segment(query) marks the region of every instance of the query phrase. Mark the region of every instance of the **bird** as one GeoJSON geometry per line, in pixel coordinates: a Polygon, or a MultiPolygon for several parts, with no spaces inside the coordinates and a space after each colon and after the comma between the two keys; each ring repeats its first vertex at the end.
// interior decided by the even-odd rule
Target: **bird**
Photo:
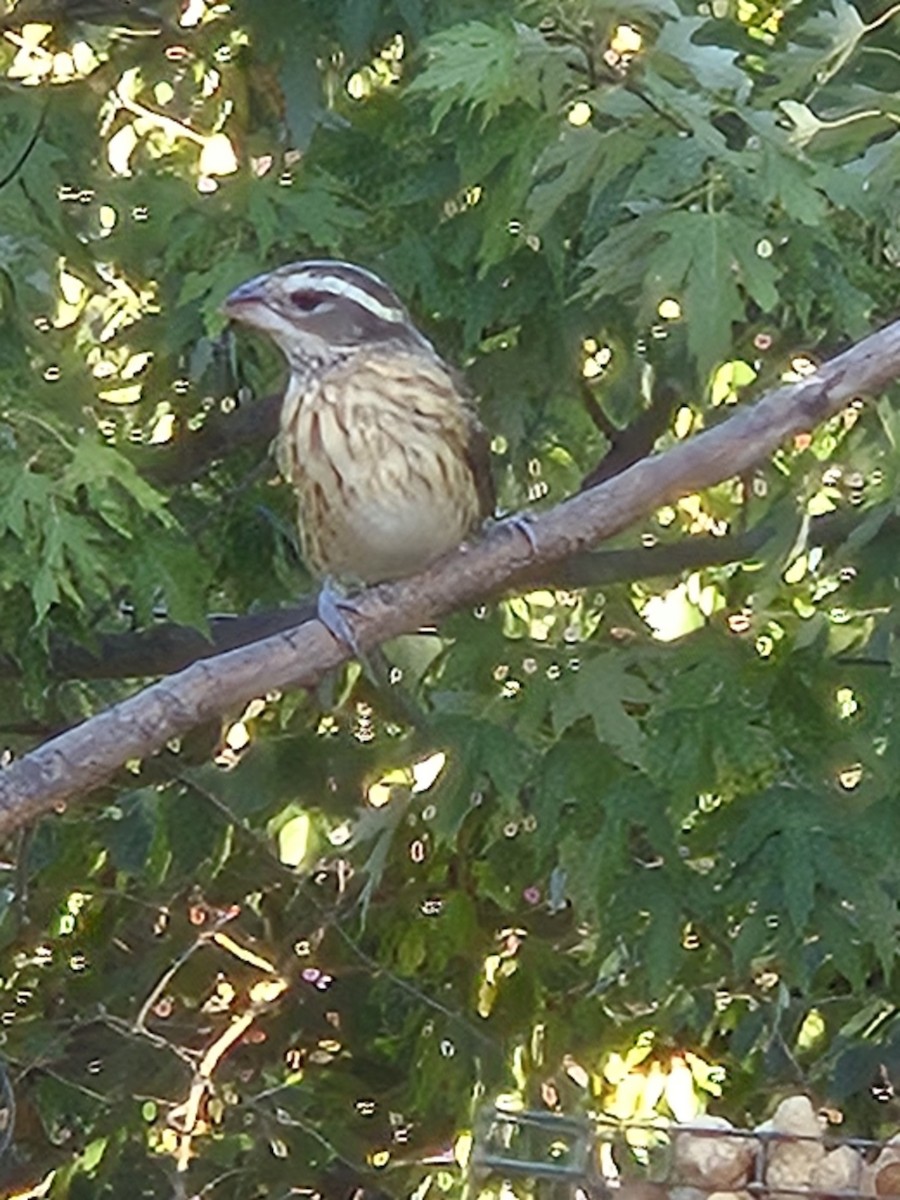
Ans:
{"type": "Polygon", "coordinates": [[[318,615],[338,639],[356,648],[340,609],[353,608],[345,589],[402,579],[424,569],[464,542],[494,511],[489,441],[464,384],[415,324],[397,294],[378,275],[354,263],[328,259],[311,259],[287,264],[240,284],[226,298],[223,311],[231,319],[271,338],[287,361],[288,373],[275,448],[279,469],[295,490],[302,557],[313,574],[323,580],[318,615]]]}

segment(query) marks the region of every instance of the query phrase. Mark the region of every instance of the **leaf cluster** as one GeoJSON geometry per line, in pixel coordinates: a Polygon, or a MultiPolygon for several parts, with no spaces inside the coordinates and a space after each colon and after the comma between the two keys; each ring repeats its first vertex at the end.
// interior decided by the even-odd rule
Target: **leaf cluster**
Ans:
{"type": "MultiPolygon", "coordinates": [[[[110,788],[25,835],[1,865],[4,1054],[21,1116],[3,1182],[56,1168],[51,1197],[167,1196],[276,1197],[303,1186],[341,1198],[359,1189],[460,1191],[460,1173],[442,1166],[480,1103],[502,1093],[580,1113],[603,1102],[602,1066],[652,1030],[657,1063],[689,1051],[726,1068],[721,1110],[738,1120],[765,1116],[774,1089],[802,1087],[846,1109],[861,1134],[891,1126],[873,1093],[900,1065],[894,956],[897,918],[896,414],[889,397],[853,407],[740,478],[651,514],[620,542],[680,548],[726,533],[758,533],[752,558],[572,590],[550,587],[455,615],[438,632],[398,639],[371,673],[352,666],[315,695],[270,694],[123,772],[110,788]],[[829,515],[847,536],[816,541],[829,515]]],[[[478,391],[504,506],[555,502],[631,451],[668,447],[714,422],[749,393],[803,370],[892,315],[898,258],[897,105],[889,16],[847,3],[715,5],[708,15],[673,0],[538,4],[523,0],[315,0],[305,3],[149,4],[126,20],[104,3],[11,11],[0,46],[0,650],[7,679],[0,720],[10,753],[122,697],[135,682],[56,679],[54,650],[170,620],[204,628],[208,616],[287,604],[310,583],[298,556],[292,502],[268,455],[269,427],[245,434],[283,374],[271,348],[227,331],[218,307],[232,286],[268,267],[308,255],[358,260],[391,280],[419,324],[478,391]]]]}

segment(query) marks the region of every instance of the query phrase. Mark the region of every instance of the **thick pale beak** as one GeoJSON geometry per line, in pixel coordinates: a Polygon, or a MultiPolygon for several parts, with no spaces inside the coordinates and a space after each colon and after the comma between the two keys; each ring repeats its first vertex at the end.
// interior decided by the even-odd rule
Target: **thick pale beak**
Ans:
{"type": "Polygon", "coordinates": [[[238,316],[247,306],[264,301],[265,297],[265,282],[268,276],[260,275],[245,282],[233,290],[225,299],[222,305],[222,311],[229,316],[238,316]]]}

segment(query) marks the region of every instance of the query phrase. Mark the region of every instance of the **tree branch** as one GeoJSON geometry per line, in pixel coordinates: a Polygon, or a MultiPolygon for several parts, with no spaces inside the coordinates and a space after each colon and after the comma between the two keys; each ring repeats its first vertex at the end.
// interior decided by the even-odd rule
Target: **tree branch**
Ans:
{"type": "Polygon", "coordinates": [[[132,449],[131,458],[144,477],[159,486],[188,483],[204,474],[212,463],[242,448],[251,447],[264,452],[277,433],[282,397],[280,392],[267,395],[241,405],[228,413],[213,411],[198,429],[184,431],[172,441],[156,446],[140,446],[132,449]]]}
{"type": "MultiPolygon", "coordinates": [[[[650,453],[657,439],[666,429],[679,398],[677,390],[669,383],[658,383],[652,404],[624,429],[611,432],[604,430],[611,443],[608,451],[582,481],[581,490],[587,490],[617,475],[650,453]]],[[[585,386],[585,392],[589,395],[589,389],[585,386]]]]}
{"type": "MultiPolygon", "coordinates": [[[[97,635],[91,647],[60,639],[51,646],[49,674],[55,680],[137,679],[172,674],[201,659],[244,646],[312,620],[316,614],[315,598],[311,595],[295,604],[246,614],[221,614],[208,617],[208,634],[194,627],[164,621],[141,630],[97,635]]],[[[539,564],[524,572],[520,584],[536,587],[596,587],[675,575],[690,570],[742,561],[756,555],[777,530],[772,522],[766,520],[738,534],[719,536],[699,534],[669,544],[580,553],[548,568],[539,564]]],[[[862,522],[871,518],[871,508],[854,508],[816,516],[810,522],[807,544],[827,549],[843,543],[862,522]]],[[[0,656],[0,679],[20,679],[21,667],[12,657],[0,656]]],[[[900,530],[900,518],[893,516],[885,518],[883,530],[900,530]]]]}
{"type": "MultiPolygon", "coordinates": [[[[837,357],[801,382],[776,389],[718,426],[660,455],[639,462],[611,480],[566,501],[531,521],[531,539],[509,525],[495,528],[479,543],[456,551],[416,577],[371,589],[362,595],[350,623],[362,651],[502,589],[517,585],[536,567],[547,568],[619,532],[647,512],[754,467],[789,437],[812,429],[861,394],[877,393],[900,374],[900,322],[895,323],[837,357]]],[[[173,737],[269,690],[311,686],[349,656],[317,620],[304,625],[194,664],[45,743],[0,773],[0,833],[8,832],[104,783],[124,762],[152,754],[173,737]]]]}

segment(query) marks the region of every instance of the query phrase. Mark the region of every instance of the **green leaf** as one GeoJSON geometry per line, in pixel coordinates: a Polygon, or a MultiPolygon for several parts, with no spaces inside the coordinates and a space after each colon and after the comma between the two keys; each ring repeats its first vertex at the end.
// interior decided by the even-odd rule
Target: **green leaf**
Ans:
{"type": "Polygon", "coordinates": [[[645,140],[624,128],[602,133],[589,125],[581,128],[565,127],[558,140],[546,149],[533,169],[538,180],[532,189],[528,205],[529,221],[537,230],[547,224],[560,206],[571,196],[583,191],[588,184],[600,178],[606,187],[619,175],[641,159],[646,150],[645,140]]]}
{"type": "Polygon", "coordinates": [[[645,932],[642,941],[645,955],[649,994],[659,996],[671,987],[678,968],[679,960],[683,954],[681,932],[682,919],[679,896],[672,889],[669,874],[663,871],[648,871],[641,881],[640,892],[642,906],[648,910],[645,932]]]}
{"type": "Polygon", "coordinates": [[[33,528],[42,526],[50,503],[52,484],[48,476],[40,474],[32,469],[27,468],[15,474],[11,485],[0,504],[0,521],[20,540],[25,539],[30,523],[33,528]]]}
{"type": "Polygon", "coordinates": [[[161,599],[165,604],[167,617],[174,622],[205,629],[207,624],[207,609],[210,563],[181,536],[168,537],[161,534],[154,539],[151,553],[140,556],[133,568],[130,583],[135,603],[140,607],[142,615],[147,613],[150,606],[161,599]]]}
{"type": "Polygon", "coordinates": [[[762,147],[762,164],[761,177],[766,190],[766,199],[781,206],[787,215],[803,224],[815,226],[825,220],[828,209],[826,198],[815,184],[816,174],[815,168],[798,161],[767,140],[762,147]]]}
{"type": "Polygon", "coordinates": [[[639,765],[643,756],[643,736],[638,722],[628,709],[646,706],[654,696],[644,681],[635,675],[621,656],[610,653],[596,656],[583,662],[577,674],[568,687],[557,691],[551,705],[554,733],[558,736],[577,721],[586,716],[591,718],[598,741],[614,748],[626,762],[639,765]]]}
{"type": "Polygon", "coordinates": [[[831,0],[831,11],[815,11],[800,28],[798,35],[824,47],[821,56],[814,61],[814,69],[818,84],[822,86],[846,64],[866,30],[866,26],[856,8],[846,0],[831,0]]]}
{"type": "Polygon", "coordinates": [[[476,19],[432,36],[427,43],[428,64],[409,86],[410,94],[424,93],[434,97],[432,108],[432,128],[436,131],[453,106],[481,111],[482,128],[506,106],[522,102],[536,109],[542,102],[551,106],[559,102],[568,75],[571,52],[550,44],[535,30],[525,25],[509,22],[496,26],[476,19]]]}
{"type": "Polygon", "coordinates": [[[292,31],[289,25],[286,49],[279,73],[279,80],[284,98],[285,116],[294,148],[299,151],[305,151],[326,110],[323,105],[322,82],[313,45],[300,27],[292,31]]]}
{"type": "Polygon", "coordinates": [[[124,491],[141,509],[167,528],[175,528],[177,523],[167,509],[165,497],[138,474],[132,463],[115,449],[86,434],[77,441],[72,459],[62,478],[62,488],[74,495],[79,487],[84,487],[93,501],[96,497],[98,507],[101,511],[105,502],[103,492],[105,487],[112,485],[124,491]]]}
{"type": "Polygon", "coordinates": [[[313,247],[335,250],[342,245],[349,232],[360,227],[364,221],[364,215],[356,199],[350,195],[346,186],[326,172],[320,170],[313,174],[301,174],[294,186],[275,189],[269,194],[281,221],[290,221],[290,236],[286,238],[282,230],[282,242],[295,248],[298,235],[304,235],[313,247]]]}
{"type": "Polygon", "coordinates": [[[741,283],[748,296],[755,302],[764,313],[770,314],[775,312],[780,302],[778,283],[780,273],[771,256],[775,251],[771,243],[762,238],[757,241],[753,230],[738,223],[730,223],[732,231],[731,247],[741,283]]]}
{"type": "Polygon", "coordinates": [[[816,881],[814,841],[810,836],[810,832],[789,828],[780,837],[781,870],[780,874],[784,884],[787,911],[798,938],[806,933],[808,920],[814,906],[816,881]]]}
{"type": "Polygon", "coordinates": [[[710,91],[734,96],[735,102],[744,103],[750,91],[750,79],[747,73],[738,63],[739,51],[712,42],[702,43],[695,40],[693,36],[702,30],[709,30],[711,23],[707,17],[682,17],[678,20],[666,23],[652,48],[651,59],[661,55],[669,55],[692,74],[695,80],[710,91]]]}
{"type": "Polygon", "coordinates": [[[500,108],[518,98],[517,90],[510,88],[516,59],[517,37],[513,26],[496,27],[480,21],[473,21],[434,36],[427,44],[428,65],[412,82],[409,89],[412,94],[419,92],[436,96],[432,112],[432,128],[437,129],[453,105],[485,108],[484,120],[496,115],[500,108]]]}
{"type": "Polygon", "coordinates": [[[151,789],[141,789],[118,797],[114,812],[109,812],[99,828],[100,835],[110,854],[110,858],[116,869],[138,877],[143,876],[149,859],[151,847],[156,835],[159,794],[151,789]]]}
{"type": "Polygon", "coordinates": [[[51,563],[45,561],[40,564],[35,574],[31,590],[32,601],[34,606],[36,623],[40,623],[44,619],[51,607],[60,600],[59,578],[51,563]]]}
{"type": "Polygon", "coordinates": [[[688,329],[688,343],[697,360],[700,379],[705,381],[717,364],[726,357],[732,340],[732,325],[744,316],[744,308],[731,268],[731,250],[727,238],[730,224],[723,219],[711,216],[699,224],[694,225],[693,251],[684,290],[684,307],[688,329]]]}

